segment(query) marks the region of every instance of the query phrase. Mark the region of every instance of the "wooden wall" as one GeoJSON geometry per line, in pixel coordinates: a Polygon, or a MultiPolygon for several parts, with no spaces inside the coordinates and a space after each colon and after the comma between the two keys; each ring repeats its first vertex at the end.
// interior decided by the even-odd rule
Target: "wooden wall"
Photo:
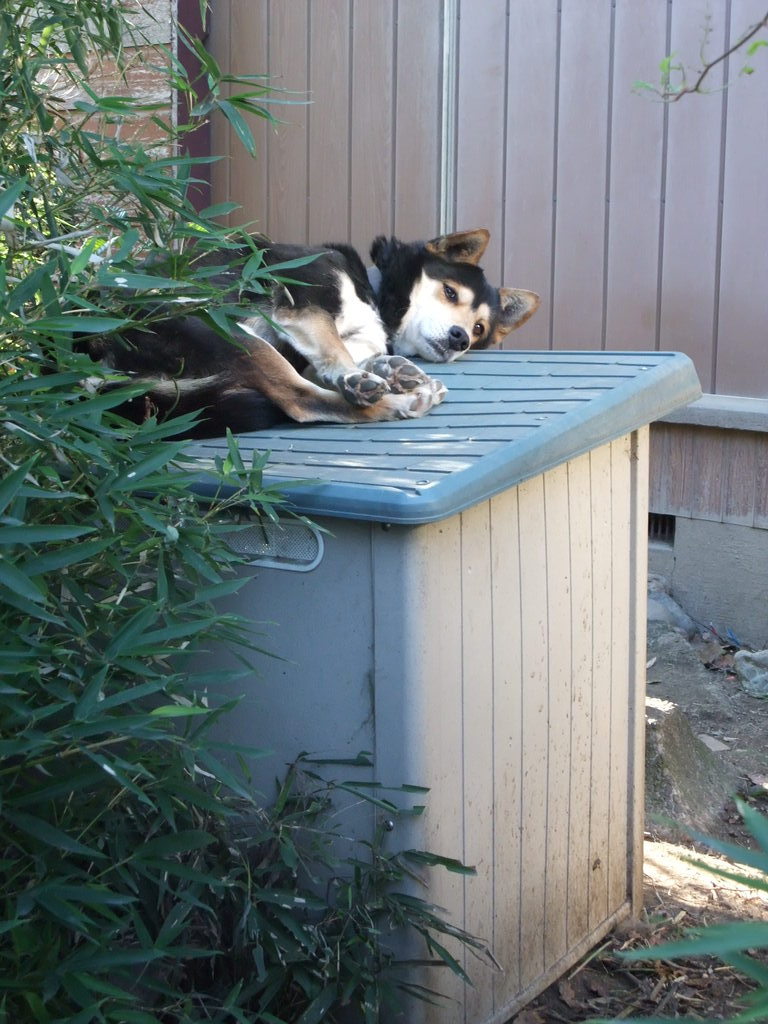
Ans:
{"type": "Polygon", "coordinates": [[[694,426],[684,424],[654,423],[651,435],[650,509],[658,513],[764,529],[768,529],[768,448],[766,434],[750,431],[694,426]]]}
{"type": "Polygon", "coordinates": [[[517,347],[678,349],[692,355],[705,391],[768,398],[766,282],[768,278],[768,147],[767,58],[757,53],[754,77],[738,75],[744,61],[735,58],[710,74],[711,93],[668,106],[632,90],[634,81],[657,81],[660,58],[671,51],[695,68],[702,43],[713,58],[765,13],[765,0],[485,0],[214,0],[212,51],[227,68],[271,73],[274,83],[310,100],[307,105],[274,108],[286,121],[277,131],[261,127],[257,160],[238,154],[223,126],[218,126],[213,148],[232,156],[216,170],[215,194],[242,201],[245,215],[274,237],[296,240],[349,240],[365,250],[376,233],[391,231],[412,238],[434,235],[442,227],[488,226],[494,234],[485,267],[496,280],[537,289],[544,298],[542,311],[512,340],[517,347]]]}

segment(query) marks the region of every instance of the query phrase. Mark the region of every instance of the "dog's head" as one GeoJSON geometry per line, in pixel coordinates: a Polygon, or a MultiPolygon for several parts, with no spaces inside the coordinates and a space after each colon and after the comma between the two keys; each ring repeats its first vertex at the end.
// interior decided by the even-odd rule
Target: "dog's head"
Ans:
{"type": "Polygon", "coordinates": [[[539,306],[539,295],[524,289],[496,288],[490,285],[478,264],[488,244],[490,234],[485,228],[442,236],[425,243],[403,243],[395,238],[377,237],[371,248],[371,256],[381,275],[379,306],[394,353],[435,362],[449,362],[471,348],[483,348],[500,343],[507,334],[527,321],[539,306]]]}

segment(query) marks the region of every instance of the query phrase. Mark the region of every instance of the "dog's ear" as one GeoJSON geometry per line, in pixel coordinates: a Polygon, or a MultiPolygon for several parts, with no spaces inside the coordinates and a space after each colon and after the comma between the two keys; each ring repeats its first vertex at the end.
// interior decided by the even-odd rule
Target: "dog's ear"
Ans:
{"type": "Polygon", "coordinates": [[[498,334],[505,335],[524,324],[536,311],[540,304],[540,297],[537,293],[523,289],[515,289],[501,288],[499,291],[501,312],[496,330],[498,334]]]}
{"type": "Polygon", "coordinates": [[[380,235],[375,238],[371,245],[370,252],[371,259],[376,267],[380,269],[386,264],[390,262],[396,250],[400,244],[396,239],[380,235]]]}
{"type": "Polygon", "coordinates": [[[433,254],[451,262],[462,262],[477,265],[482,257],[490,239],[490,234],[488,230],[481,228],[475,230],[454,233],[436,238],[426,243],[426,249],[433,254]]]}

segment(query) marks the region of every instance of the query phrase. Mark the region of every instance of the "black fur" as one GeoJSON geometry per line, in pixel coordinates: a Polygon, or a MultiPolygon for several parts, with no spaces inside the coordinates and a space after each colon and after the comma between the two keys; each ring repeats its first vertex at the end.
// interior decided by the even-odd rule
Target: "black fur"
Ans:
{"type": "MultiPolygon", "coordinates": [[[[405,340],[398,330],[409,307],[413,286],[423,274],[469,287],[475,307],[486,303],[492,315],[488,338],[473,338],[471,344],[485,348],[496,325],[502,333],[512,328],[507,306],[502,311],[500,291],[492,287],[476,264],[487,244],[488,232],[480,229],[445,236],[428,243],[405,243],[379,235],[369,250],[382,279],[377,295],[373,293],[363,261],[352,246],[336,243],[314,248],[272,243],[258,235],[253,240],[275,280],[268,295],[258,282],[244,280],[244,267],[255,251],[250,247],[206,254],[200,261],[211,281],[243,305],[243,322],[231,340],[221,336],[204,317],[183,314],[181,305],[136,295],[129,314],[137,325],[116,335],[82,338],[79,343],[96,361],[149,384],[147,395],[125,401],[117,411],[133,421],[199,410],[201,420],[188,437],[222,436],[228,426],[235,432],[258,430],[293,417],[302,421],[353,422],[424,414],[446,391],[408,361],[408,353],[418,350],[422,358],[438,363],[455,357],[471,345],[467,330],[447,324],[445,336],[405,340]],[[358,311],[343,319],[346,337],[338,336],[334,324],[343,310],[339,274],[352,282],[357,298],[379,314],[381,327],[358,311]],[[399,357],[400,377],[381,376],[387,366],[385,332],[399,357]],[[352,347],[358,360],[366,349],[385,363],[368,360],[361,369],[352,362],[352,347]],[[311,359],[321,388],[301,376],[311,359]],[[302,266],[281,269],[282,264],[314,256],[302,266]],[[403,375],[403,363],[413,368],[403,375]]],[[[509,290],[502,290],[507,305],[510,300],[509,290]]],[[[164,266],[165,277],[174,275],[164,266]]]]}
{"type": "MultiPolygon", "coordinates": [[[[498,290],[489,284],[482,269],[474,264],[449,261],[431,253],[424,257],[425,248],[424,243],[405,243],[393,237],[378,236],[371,245],[370,256],[381,275],[381,285],[378,298],[378,307],[385,327],[390,335],[401,322],[408,308],[413,281],[423,272],[439,281],[448,278],[471,289],[475,297],[473,305],[476,309],[483,301],[493,310],[499,310],[498,290]]],[[[486,347],[490,341],[490,334],[484,341],[474,346],[478,348],[486,347]]]]}

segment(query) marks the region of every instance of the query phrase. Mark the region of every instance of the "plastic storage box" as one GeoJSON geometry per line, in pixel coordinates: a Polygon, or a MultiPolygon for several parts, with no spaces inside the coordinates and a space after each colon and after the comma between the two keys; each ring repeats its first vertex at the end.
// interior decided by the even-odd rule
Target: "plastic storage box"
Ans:
{"type": "MultiPolygon", "coordinates": [[[[267,661],[227,728],[230,740],[272,747],[275,753],[260,766],[264,791],[300,750],[327,757],[373,752],[372,777],[386,785],[415,784],[430,787],[425,815],[397,824],[391,840],[396,848],[415,847],[461,858],[478,869],[476,878],[433,872],[428,897],[473,934],[486,938],[504,972],[468,963],[476,987],[466,988],[447,971],[422,979],[456,1000],[438,1008],[410,1006],[408,1022],[500,1024],[574,962],[641,901],[648,423],[699,396],[700,390],[690,359],[671,352],[480,352],[432,369],[450,388],[446,402],[421,420],[360,426],[292,425],[240,437],[241,451],[271,451],[269,481],[285,481],[289,502],[327,532],[289,521],[236,534],[260,567],[238,596],[238,608],[263,623],[264,645],[285,660],[267,661]]],[[[189,448],[203,460],[225,452],[224,442],[210,441],[189,448]]]]}

